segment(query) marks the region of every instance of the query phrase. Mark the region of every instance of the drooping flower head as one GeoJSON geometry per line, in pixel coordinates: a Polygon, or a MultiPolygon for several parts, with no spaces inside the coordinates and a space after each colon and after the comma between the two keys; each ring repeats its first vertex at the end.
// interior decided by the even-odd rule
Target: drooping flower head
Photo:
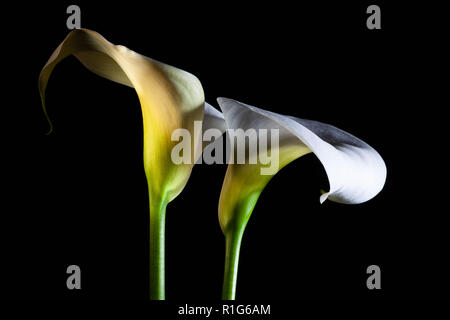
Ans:
{"type": "Polygon", "coordinates": [[[228,131],[240,129],[244,132],[250,129],[263,130],[274,130],[277,136],[276,143],[268,148],[248,148],[246,143],[246,152],[247,160],[257,157],[267,158],[267,153],[271,153],[270,157],[276,159],[276,166],[259,161],[252,163],[239,163],[233,162],[229,164],[223,184],[219,202],[219,221],[227,242],[227,253],[223,297],[227,299],[234,299],[236,283],[239,249],[243,233],[256,203],[263,189],[270,180],[279,170],[292,161],[308,153],[314,153],[323,165],[329,180],[330,190],[320,196],[320,203],[327,199],[344,204],[358,204],[369,200],[379,193],[384,185],[386,177],[386,166],[378,152],[361,140],[350,134],[333,126],[315,121],[286,116],[254,107],[231,99],[219,98],[218,102],[223,112],[228,131]]]}
{"type": "Polygon", "coordinates": [[[162,198],[168,203],[179,194],[188,180],[194,161],[184,164],[175,164],[171,161],[170,154],[172,147],[177,143],[171,140],[171,134],[175,129],[184,128],[192,133],[192,147],[195,140],[200,139],[201,132],[194,134],[194,121],[202,121],[204,109],[204,95],[201,83],[195,76],[187,72],[152,59],[135,52],[123,46],[112,44],[96,32],[85,29],[79,29],[71,32],[55,50],[41,72],[39,79],[39,89],[45,111],[45,92],[49,78],[55,66],[62,60],[70,55],[75,56],[86,68],[102,77],[125,85],[134,88],[138,96],[141,106],[143,118],[144,140],[144,166],[149,185],[150,196],[162,198]]]}

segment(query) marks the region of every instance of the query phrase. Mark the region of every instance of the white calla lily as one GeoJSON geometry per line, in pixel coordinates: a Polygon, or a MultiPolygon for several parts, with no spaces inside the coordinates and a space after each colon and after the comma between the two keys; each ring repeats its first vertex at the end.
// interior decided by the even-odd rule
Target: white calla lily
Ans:
{"type": "Polygon", "coordinates": [[[352,135],[333,126],[315,121],[286,116],[254,107],[231,99],[219,98],[218,102],[223,112],[228,129],[266,129],[276,129],[279,134],[279,145],[275,152],[279,155],[277,168],[269,175],[261,175],[261,169],[267,166],[259,162],[255,164],[244,164],[230,163],[227,170],[221,193],[219,204],[219,219],[222,229],[227,241],[227,256],[226,260],[223,299],[234,299],[236,282],[239,250],[242,237],[246,225],[258,198],[263,189],[270,179],[283,167],[300,156],[313,152],[321,162],[325,169],[329,180],[330,190],[319,198],[321,203],[328,199],[336,202],[348,204],[358,204],[369,200],[379,193],[384,185],[386,177],[386,167],[381,155],[366,143],[352,135]]]}

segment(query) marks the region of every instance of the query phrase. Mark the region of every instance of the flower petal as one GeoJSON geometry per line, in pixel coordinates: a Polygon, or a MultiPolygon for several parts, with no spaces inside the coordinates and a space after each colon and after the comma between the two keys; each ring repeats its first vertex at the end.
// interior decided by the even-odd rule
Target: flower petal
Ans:
{"type": "Polygon", "coordinates": [[[171,140],[171,134],[176,129],[183,128],[189,130],[192,136],[192,146],[199,137],[194,135],[194,121],[203,121],[204,96],[202,87],[199,80],[192,74],[141,55],[123,46],[114,45],[95,32],[87,29],[79,29],[71,32],[53,53],[41,72],[39,78],[39,88],[44,110],[48,119],[45,107],[45,91],[49,77],[56,64],[69,55],[74,55],[86,67],[93,72],[108,79],[134,88],[139,98],[143,116],[144,140],[144,165],[148,180],[150,193],[170,201],[182,190],[188,179],[194,162],[176,165],[170,160],[171,149],[177,143],[171,140]]]}
{"type": "Polygon", "coordinates": [[[214,128],[219,130],[223,133],[226,129],[226,125],[223,113],[222,113],[209,104],[210,103],[205,102],[204,118],[203,123],[202,129],[204,133],[206,130],[214,128]]]}
{"type": "MultiPolygon", "coordinates": [[[[355,204],[367,201],[375,196],[383,188],[386,177],[386,166],[380,155],[371,147],[363,141],[348,133],[333,126],[315,121],[285,116],[244,104],[231,99],[219,98],[218,102],[223,112],[228,128],[241,128],[245,130],[249,128],[278,128],[280,132],[280,169],[289,162],[300,156],[312,151],[319,159],[325,168],[330,184],[330,191],[320,197],[321,202],[328,198],[333,201],[342,203],[355,204]]],[[[254,179],[264,180],[262,176],[254,179]]]]}

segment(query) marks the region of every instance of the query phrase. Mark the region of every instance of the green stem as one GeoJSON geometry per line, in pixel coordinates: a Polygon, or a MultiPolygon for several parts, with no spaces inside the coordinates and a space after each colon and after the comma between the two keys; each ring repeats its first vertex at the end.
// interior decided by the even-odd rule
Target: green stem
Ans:
{"type": "Polygon", "coordinates": [[[222,300],[233,300],[235,299],[237,279],[239,256],[243,231],[239,231],[237,232],[231,232],[226,235],[226,248],[225,265],[223,286],[222,293],[222,300]]]}
{"type": "Polygon", "coordinates": [[[151,198],[150,201],[150,300],[165,300],[165,227],[166,203],[158,199],[151,198]]]}

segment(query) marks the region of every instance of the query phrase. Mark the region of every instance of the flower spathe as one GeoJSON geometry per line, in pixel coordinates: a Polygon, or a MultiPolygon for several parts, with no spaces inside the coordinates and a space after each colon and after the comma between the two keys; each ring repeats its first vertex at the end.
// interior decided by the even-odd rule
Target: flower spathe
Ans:
{"type": "Polygon", "coordinates": [[[259,196],[266,185],[276,172],[292,161],[308,153],[314,153],[322,164],[328,176],[330,187],[329,191],[321,195],[320,199],[321,203],[328,199],[336,202],[348,204],[358,204],[369,200],[379,193],[384,185],[386,177],[386,167],[381,155],[366,143],[352,135],[333,126],[315,121],[302,119],[278,114],[258,108],[228,98],[219,98],[218,102],[223,113],[228,129],[277,129],[279,133],[279,144],[277,151],[279,158],[279,166],[272,175],[262,175],[260,170],[263,164],[245,164],[229,163],[219,199],[219,219],[221,227],[227,241],[227,259],[234,260],[226,262],[226,268],[224,285],[223,298],[233,299],[235,294],[236,277],[238,262],[239,247],[244,230],[259,196]]]}
{"type": "MultiPolygon", "coordinates": [[[[55,66],[68,55],[74,55],[86,68],[100,76],[127,86],[134,88],[139,99],[142,112],[144,144],[143,148],[144,164],[148,185],[150,208],[150,299],[165,299],[164,248],[165,211],[167,204],[182,191],[190,176],[197,154],[192,153],[192,162],[177,164],[171,161],[171,150],[177,142],[170,139],[173,131],[182,128],[188,130],[192,136],[191,145],[195,145],[195,141],[201,139],[201,132],[194,131],[194,121],[203,121],[205,104],[203,89],[199,80],[192,74],[144,56],[120,45],[112,44],[96,32],[85,29],[72,30],[55,50],[41,72],[39,78],[39,89],[45,114],[48,120],[45,104],[45,92],[49,78],[55,66]]],[[[209,120],[209,112],[204,117],[209,120]]]]}
{"type": "Polygon", "coordinates": [[[143,118],[144,140],[144,166],[148,179],[150,192],[168,202],[172,200],[181,192],[189,177],[193,164],[176,165],[171,162],[170,155],[171,148],[177,143],[171,140],[171,133],[178,128],[186,128],[193,134],[194,121],[202,121],[204,109],[204,94],[200,81],[193,75],[187,72],[152,59],[135,52],[123,46],[112,44],[96,32],[85,29],[79,29],[71,32],[56,49],[42,70],[39,79],[39,88],[44,107],[46,85],[51,73],[56,65],[67,56],[73,55],[89,70],[105,78],[125,85],[134,88],[138,96],[141,106],[143,118]]]}

